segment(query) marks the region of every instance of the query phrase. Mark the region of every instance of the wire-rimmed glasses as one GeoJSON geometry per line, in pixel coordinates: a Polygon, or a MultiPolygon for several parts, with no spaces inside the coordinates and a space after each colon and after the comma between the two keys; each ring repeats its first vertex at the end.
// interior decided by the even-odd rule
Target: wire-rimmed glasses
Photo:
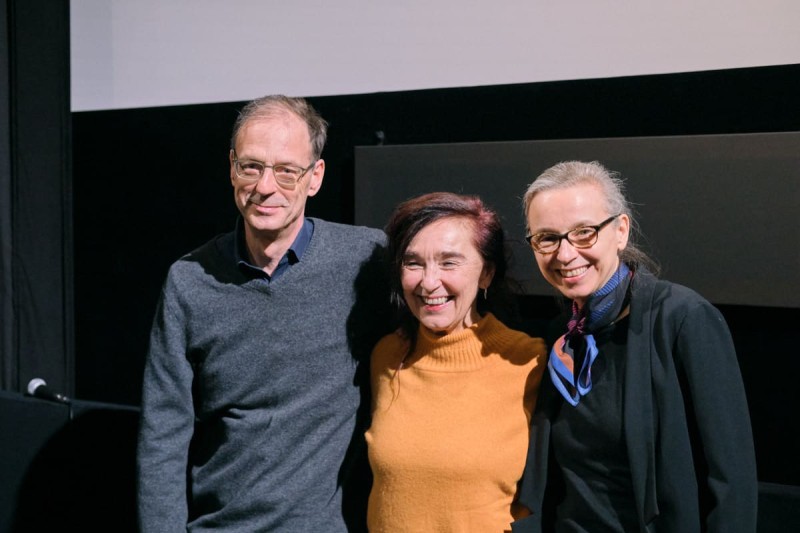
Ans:
{"type": "Polygon", "coordinates": [[[297,183],[308,171],[314,167],[317,161],[312,162],[308,167],[304,168],[298,166],[287,164],[282,164],[268,165],[260,161],[234,158],[233,161],[236,176],[244,181],[255,182],[261,179],[268,168],[272,170],[276,182],[281,188],[292,190],[296,187],[297,183]]]}

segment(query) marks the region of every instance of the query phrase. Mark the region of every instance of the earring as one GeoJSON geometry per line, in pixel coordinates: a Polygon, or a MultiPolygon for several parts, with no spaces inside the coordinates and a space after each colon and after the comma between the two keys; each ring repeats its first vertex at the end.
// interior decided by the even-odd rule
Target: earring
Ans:
{"type": "Polygon", "coordinates": [[[484,299],[487,299],[488,297],[488,287],[485,287],[483,290],[484,295],[484,299]]]}

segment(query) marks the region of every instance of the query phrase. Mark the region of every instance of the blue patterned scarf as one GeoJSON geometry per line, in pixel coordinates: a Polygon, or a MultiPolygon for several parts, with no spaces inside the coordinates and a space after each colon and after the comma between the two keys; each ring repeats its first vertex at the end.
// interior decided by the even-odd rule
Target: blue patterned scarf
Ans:
{"type": "Polygon", "coordinates": [[[591,367],[599,353],[592,332],[598,331],[615,320],[625,306],[632,273],[625,263],[620,263],[619,267],[604,286],[590,296],[581,309],[573,300],[572,307],[572,316],[567,325],[568,331],[554,343],[548,363],[548,367],[552,381],[558,390],[571,405],[576,406],[582,396],[588,394],[592,387],[591,367]],[[581,369],[576,376],[574,370],[577,366],[581,369]]]}

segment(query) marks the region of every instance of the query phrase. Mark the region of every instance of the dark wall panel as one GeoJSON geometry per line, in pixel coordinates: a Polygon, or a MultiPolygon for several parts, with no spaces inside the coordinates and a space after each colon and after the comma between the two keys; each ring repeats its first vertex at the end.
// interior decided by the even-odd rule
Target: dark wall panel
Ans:
{"type": "Polygon", "coordinates": [[[360,147],[356,149],[355,223],[381,227],[398,201],[436,189],[479,195],[502,215],[514,261],[511,271],[527,294],[551,294],[551,289],[539,274],[525,238],[525,222],[520,203],[527,185],[544,169],[563,160],[598,160],[622,175],[643,234],[648,239],[641,244],[654,250],[665,277],[693,288],[714,303],[725,304],[800,308],[800,291],[785,290],[789,287],[800,288],[800,269],[787,267],[787,263],[800,266],[800,251],[786,243],[800,243],[800,226],[796,223],[800,197],[800,133],[648,137],[598,139],[360,147]]]}

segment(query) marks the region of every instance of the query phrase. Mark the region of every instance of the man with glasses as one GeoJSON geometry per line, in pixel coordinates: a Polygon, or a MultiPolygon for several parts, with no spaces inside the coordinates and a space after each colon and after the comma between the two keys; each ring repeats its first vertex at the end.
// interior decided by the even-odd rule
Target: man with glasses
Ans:
{"type": "Polygon", "coordinates": [[[234,125],[230,153],[230,177],[240,217],[233,232],[217,237],[171,266],[156,314],[145,371],[138,453],[138,510],[142,531],[355,531],[363,528],[368,479],[365,474],[363,435],[368,407],[366,362],[374,342],[388,330],[388,289],[381,260],[384,236],[379,230],[342,225],[304,216],[306,200],[320,190],[326,166],[321,157],[328,125],[304,99],[270,95],[246,104],[234,125]]]}

